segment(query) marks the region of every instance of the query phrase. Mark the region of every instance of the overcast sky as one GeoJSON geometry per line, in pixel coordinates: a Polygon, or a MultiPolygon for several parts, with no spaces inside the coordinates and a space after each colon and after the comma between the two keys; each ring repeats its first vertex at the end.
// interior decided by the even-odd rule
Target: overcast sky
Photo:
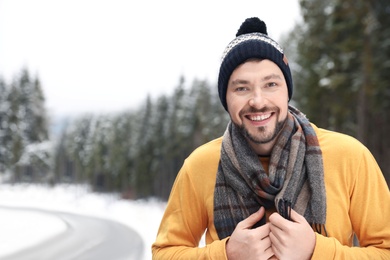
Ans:
{"type": "Polygon", "coordinates": [[[158,0],[142,1],[120,0],[0,0],[0,74],[9,84],[12,79],[23,67],[27,67],[33,76],[38,76],[42,83],[46,104],[51,116],[70,115],[88,112],[114,112],[132,108],[143,102],[148,94],[155,98],[163,93],[170,94],[173,88],[177,85],[180,75],[184,75],[189,85],[194,78],[207,79],[211,84],[216,82],[221,54],[228,43],[233,39],[238,28],[247,17],[257,16],[266,22],[269,35],[277,41],[283,33],[290,30],[299,18],[298,0],[271,0],[213,1],[207,0],[188,1],[158,0]]]}

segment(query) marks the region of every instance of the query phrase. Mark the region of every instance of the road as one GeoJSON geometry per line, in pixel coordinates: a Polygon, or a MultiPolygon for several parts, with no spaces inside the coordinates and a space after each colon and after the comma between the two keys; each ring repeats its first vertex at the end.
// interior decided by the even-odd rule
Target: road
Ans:
{"type": "Polygon", "coordinates": [[[105,219],[79,215],[69,213],[25,208],[17,208],[7,207],[7,209],[18,210],[29,210],[52,215],[61,219],[66,223],[67,227],[66,231],[61,233],[56,236],[33,247],[27,248],[12,255],[1,258],[1,260],[97,260],[137,260],[142,259],[143,253],[143,242],[139,234],[123,224],[113,221],[105,219]]]}

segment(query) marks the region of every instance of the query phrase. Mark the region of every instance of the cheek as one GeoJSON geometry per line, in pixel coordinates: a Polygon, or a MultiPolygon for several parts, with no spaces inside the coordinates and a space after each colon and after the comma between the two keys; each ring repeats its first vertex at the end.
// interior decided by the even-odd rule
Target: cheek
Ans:
{"type": "Polygon", "coordinates": [[[281,112],[281,116],[283,120],[287,118],[288,110],[288,102],[284,103],[282,103],[284,104],[280,106],[281,112]]]}
{"type": "Polygon", "coordinates": [[[284,94],[283,92],[279,97],[280,98],[275,99],[275,103],[280,109],[281,118],[284,119],[287,117],[288,111],[289,102],[288,101],[288,97],[287,88],[284,94]]]}
{"type": "Polygon", "coordinates": [[[227,105],[229,114],[231,118],[234,122],[238,122],[239,118],[239,114],[242,108],[240,101],[234,98],[228,97],[227,98],[227,105]]]}

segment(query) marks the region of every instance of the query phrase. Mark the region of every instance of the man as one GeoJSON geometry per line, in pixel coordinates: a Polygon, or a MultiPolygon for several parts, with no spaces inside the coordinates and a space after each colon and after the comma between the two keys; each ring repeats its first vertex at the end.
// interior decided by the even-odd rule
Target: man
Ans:
{"type": "Polygon", "coordinates": [[[267,36],[265,23],[257,18],[249,18],[241,26],[235,38],[227,47],[223,55],[219,74],[218,87],[221,102],[230,115],[231,120],[223,137],[212,141],[196,149],[185,161],[176,179],[152,250],[154,259],[364,259],[390,259],[390,193],[382,174],[375,160],[367,149],[353,137],[321,129],[310,123],[300,111],[289,105],[293,90],[292,79],[287,59],[278,43],[267,36]],[[199,249],[198,244],[205,231],[206,246],[199,249]],[[359,247],[353,246],[354,235],[359,241],[359,247]]]}

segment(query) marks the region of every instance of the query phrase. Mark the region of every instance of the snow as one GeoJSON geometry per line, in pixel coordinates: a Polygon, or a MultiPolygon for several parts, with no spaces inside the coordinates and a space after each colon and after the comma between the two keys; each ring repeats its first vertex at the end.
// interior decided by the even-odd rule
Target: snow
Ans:
{"type": "Polygon", "coordinates": [[[0,224],[0,228],[2,236],[0,238],[0,257],[10,254],[23,247],[29,247],[45,238],[49,238],[54,236],[57,234],[66,230],[66,224],[59,219],[45,214],[23,211],[19,211],[4,209],[0,209],[1,220],[0,224]],[[44,233],[42,233],[42,227],[45,227],[44,233]],[[44,225],[40,225],[40,223],[44,223],[44,225]]]}
{"type": "MultiPolygon", "coordinates": [[[[155,199],[134,201],[120,199],[117,195],[100,194],[91,192],[86,186],[77,185],[59,185],[52,187],[40,185],[26,185],[20,184],[16,185],[0,184],[0,206],[9,207],[23,207],[67,212],[90,216],[101,217],[117,221],[126,225],[138,232],[144,241],[144,259],[151,259],[151,245],[154,241],[165,207],[166,203],[155,199]]],[[[66,226],[59,218],[43,213],[33,212],[22,210],[16,210],[0,209],[0,228],[1,232],[0,241],[0,258],[4,256],[33,245],[56,235],[65,230],[66,226]]]]}

